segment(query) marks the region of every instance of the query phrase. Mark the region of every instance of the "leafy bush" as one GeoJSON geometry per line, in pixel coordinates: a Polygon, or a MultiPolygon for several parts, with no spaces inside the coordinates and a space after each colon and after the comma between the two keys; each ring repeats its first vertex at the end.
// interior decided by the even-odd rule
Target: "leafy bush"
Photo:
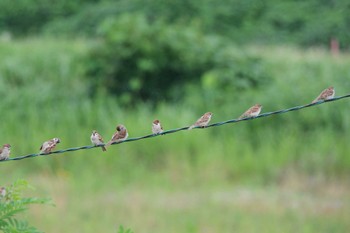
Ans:
{"type": "Polygon", "coordinates": [[[22,195],[23,190],[30,187],[26,181],[22,180],[18,180],[13,184],[2,191],[0,198],[0,229],[5,233],[21,232],[26,233],[31,233],[40,232],[36,228],[32,227],[25,221],[17,219],[16,216],[17,215],[28,210],[28,206],[32,204],[47,204],[51,203],[50,199],[38,198],[23,198],[22,195]]]}
{"type": "Polygon", "coordinates": [[[111,93],[119,97],[122,103],[128,104],[138,101],[149,101],[156,102],[160,100],[179,99],[184,95],[184,85],[191,83],[200,83],[203,78],[207,79],[209,73],[212,80],[227,89],[241,89],[255,87],[266,80],[267,75],[254,71],[256,66],[260,61],[231,49],[229,44],[223,38],[204,34],[193,24],[187,27],[167,24],[162,21],[152,21],[141,15],[126,15],[116,18],[110,18],[103,23],[100,29],[101,42],[92,49],[88,57],[87,76],[93,81],[92,92],[96,94],[96,87],[104,87],[111,93]]]}

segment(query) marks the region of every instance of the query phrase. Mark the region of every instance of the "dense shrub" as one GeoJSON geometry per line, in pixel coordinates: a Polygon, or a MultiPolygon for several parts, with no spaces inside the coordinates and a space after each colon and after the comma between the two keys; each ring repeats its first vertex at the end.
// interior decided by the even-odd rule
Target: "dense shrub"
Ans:
{"type": "Polygon", "coordinates": [[[96,88],[101,87],[118,96],[124,104],[142,100],[155,102],[166,99],[179,99],[184,93],[183,85],[191,83],[199,83],[203,78],[208,79],[209,74],[212,81],[228,89],[238,89],[256,87],[267,78],[264,72],[255,72],[255,67],[260,60],[246,56],[242,53],[233,53],[226,41],[219,37],[204,34],[193,25],[183,26],[167,24],[161,21],[152,21],[141,15],[126,15],[116,18],[110,18],[101,25],[101,42],[90,52],[87,69],[87,76],[94,81],[92,90],[96,94],[96,88]]]}

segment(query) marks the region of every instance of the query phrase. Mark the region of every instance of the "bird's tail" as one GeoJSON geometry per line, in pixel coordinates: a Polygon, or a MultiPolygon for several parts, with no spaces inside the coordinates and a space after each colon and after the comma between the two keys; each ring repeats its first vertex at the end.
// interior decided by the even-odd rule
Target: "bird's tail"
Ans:
{"type": "Polygon", "coordinates": [[[317,98],[311,102],[313,104],[319,101],[319,99],[317,98]]]}
{"type": "Polygon", "coordinates": [[[188,130],[192,130],[195,126],[196,125],[193,125],[189,127],[188,130]]]}
{"type": "Polygon", "coordinates": [[[109,141],[108,143],[104,145],[105,149],[110,146],[113,142],[114,141],[109,141]]]}
{"type": "Polygon", "coordinates": [[[46,154],[45,150],[42,148],[40,148],[40,152],[39,150],[38,155],[42,154],[46,154]]]}
{"type": "Polygon", "coordinates": [[[101,146],[102,150],[102,151],[106,151],[106,147],[105,146],[101,146]]]}

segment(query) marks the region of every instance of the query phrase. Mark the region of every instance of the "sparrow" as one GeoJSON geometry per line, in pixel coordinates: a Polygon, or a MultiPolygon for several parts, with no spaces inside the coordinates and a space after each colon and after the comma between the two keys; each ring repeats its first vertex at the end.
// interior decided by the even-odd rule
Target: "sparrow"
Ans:
{"type": "Polygon", "coordinates": [[[239,119],[254,117],[256,117],[260,114],[262,107],[262,105],[258,104],[256,104],[250,108],[239,117],[239,119]]]}
{"type": "Polygon", "coordinates": [[[60,143],[60,139],[58,138],[54,138],[48,141],[44,142],[40,148],[40,153],[45,153],[45,154],[49,153],[55,148],[58,143],[60,143]]]}
{"type": "MultiPolygon", "coordinates": [[[[92,143],[96,146],[100,145],[104,145],[104,142],[102,136],[95,130],[93,130],[90,138],[92,143]]],[[[106,151],[106,150],[105,146],[101,146],[102,150],[102,151],[106,151]]]]}
{"type": "Polygon", "coordinates": [[[322,91],[318,97],[313,101],[311,102],[314,103],[315,103],[322,100],[326,100],[334,98],[335,94],[335,91],[333,86],[330,87],[322,91]]]}
{"type": "Polygon", "coordinates": [[[152,133],[155,134],[161,134],[163,131],[163,129],[159,120],[158,121],[157,119],[153,121],[152,126],[152,133]]]}
{"type": "Polygon", "coordinates": [[[117,142],[123,141],[127,139],[128,138],[128,134],[127,130],[125,126],[121,124],[119,124],[116,128],[117,132],[115,132],[111,139],[105,146],[106,147],[111,145],[112,143],[117,142]]]}
{"type": "Polygon", "coordinates": [[[212,113],[210,112],[208,112],[206,113],[197,120],[193,125],[188,128],[188,130],[190,130],[194,128],[195,127],[199,126],[203,128],[207,126],[211,119],[212,115],[212,113]]]}
{"type": "Polygon", "coordinates": [[[5,187],[0,187],[0,199],[4,198],[6,195],[6,191],[5,187]]]}
{"type": "Polygon", "coordinates": [[[2,148],[0,150],[0,160],[6,160],[8,159],[10,155],[10,151],[11,145],[9,144],[4,144],[2,148]]]}

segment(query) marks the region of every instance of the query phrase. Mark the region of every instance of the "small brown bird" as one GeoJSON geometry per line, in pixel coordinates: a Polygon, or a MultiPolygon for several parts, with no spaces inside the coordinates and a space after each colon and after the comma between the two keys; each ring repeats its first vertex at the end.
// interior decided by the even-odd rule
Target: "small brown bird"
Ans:
{"type": "Polygon", "coordinates": [[[61,142],[59,138],[54,138],[48,141],[45,141],[40,148],[40,153],[49,153],[55,148],[57,144],[61,142]]]}
{"type": "Polygon", "coordinates": [[[4,198],[6,195],[6,191],[5,187],[0,187],[0,199],[4,198]]]}
{"type": "Polygon", "coordinates": [[[262,105],[258,104],[255,105],[250,108],[239,117],[239,119],[254,117],[256,117],[260,114],[262,107],[262,105]]]}
{"type": "MultiPolygon", "coordinates": [[[[96,146],[103,145],[104,143],[102,136],[95,130],[93,130],[90,138],[92,143],[96,146]]],[[[105,146],[101,146],[102,150],[102,151],[106,151],[106,150],[105,146]]]]}
{"type": "Polygon", "coordinates": [[[119,124],[116,128],[117,132],[115,132],[111,139],[105,146],[106,147],[111,145],[112,143],[117,142],[123,141],[127,139],[128,138],[128,134],[127,130],[125,126],[121,124],[119,124]]]}
{"type": "Polygon", "coordinates": [[[188,130],[192,130],[193,128],[199,126],[197,127],[201,127],[203,128],[207,126],[211,119],[212,115],[212,113],[210,112],[208,112],[206,113],[196,121],[193,125],[188,128],[188,130]]]}
{"type": "Polygon", "coordinates": [[[7,160],[9,158],[10,154],[11,150],[10,152],[11,145],[9,144],[4,144],[2,148],[0,150],[0,160],[7,160]]]}
{"type": "Polygon", "coordinates": [[[313,101],[311,102],[314,103],[315,103],[322,100],[326,100],[334,98],[335,94],[335,91],[333,86],[330,87],[322,91],[318,97],[313,101]]]}
{"type": "Polygon", "coordinates": [[[163,131],[163,129],[159,120],[158,121],[157,119],[153,121],[152,126],[152,133],[155,134],[161,134],[163,131]]]}

